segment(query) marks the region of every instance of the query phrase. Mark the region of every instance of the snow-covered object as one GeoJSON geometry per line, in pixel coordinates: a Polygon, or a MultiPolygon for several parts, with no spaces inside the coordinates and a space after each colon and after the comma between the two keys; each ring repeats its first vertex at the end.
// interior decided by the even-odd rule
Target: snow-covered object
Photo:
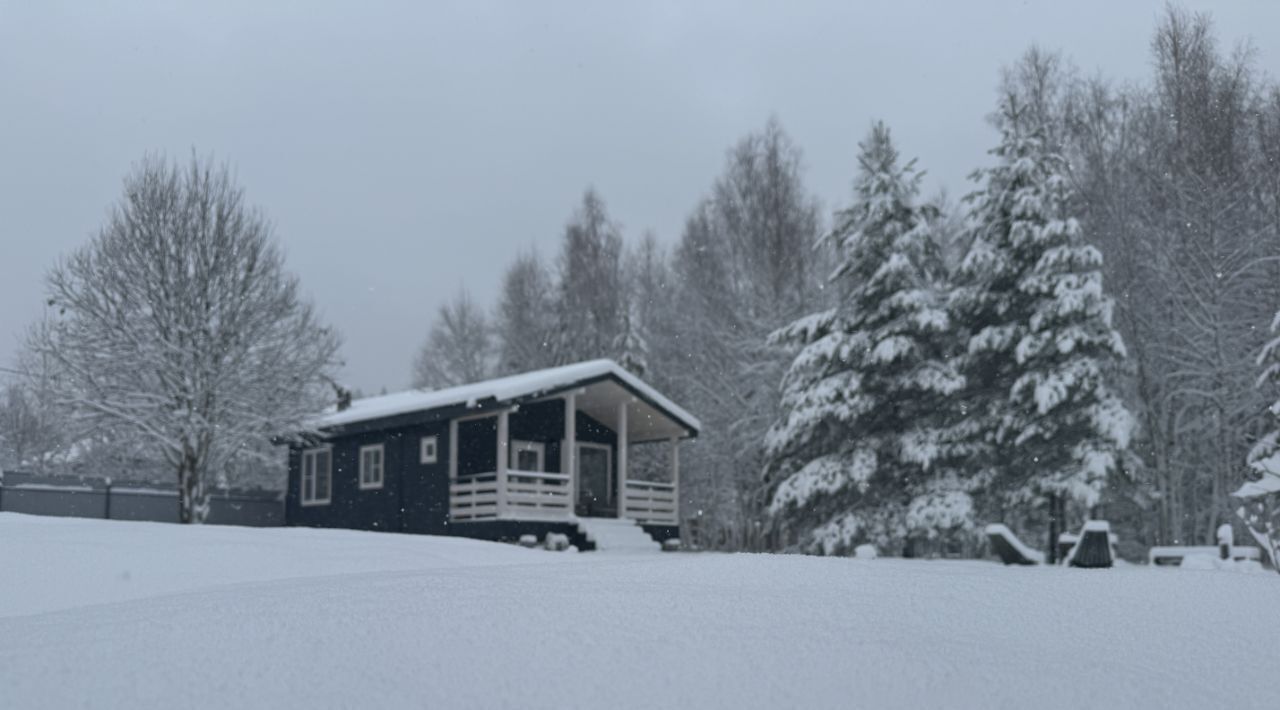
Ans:
{"type": "Polygon", "coordinates": [[[699,420],[646,383],[611,360],[599,359],[508,376],[434,391],[414,390],[354,400],[348,408],[340,411],[333,409],[322,415],[315,423],[316,428],[326,428],[452,405],[474,406],[488,400],[504,401],[538,395],[571,387],[576,384],[604,376],[616,377],[639,394],[668,412],[686,426],[695,431],[702,428],[699,420]]]}
{"type": "Polygon", "coordinates": [[[538,546],[538,540],[536,535],[529,534],[525,534],[520,536],[518,543],[521,547],[532,548],[538,546]]]}
{"type": "Polygon", "coordinates": [[[854,557],[858,559],[871,560],[878,558],[878,553],[876,547],[870,544],[861,544],[856,547],[854,553],[854,557]]]}
{"type": "Polygon", "coordinates": [[[1112,327],[1112,302],[1102,287],[1102,254],[1086,242],[1079,223],[1068,212],[1070,195],[1065,160],[1046,147],[1042,128],[1008,98],[1001,107],[1002,143],[992,151],[999,163],[976,174],[984,186],[974,197],[968,233],[969,249],[961,264],[951,312],[956,324],[971,331],[961,370],[967,377],[967,447],[974,458],[992,461],[991,493],[1014,506],[1047,493],[1066,495],[1086,506],[1095,505],[1108,475],[1119,468],[1133,429],[1133,419],[1106,381],[1106,371],[1126,355],[1119,333],[1112,327]]]}
{"type": "Polygon", "coordinates": [[[996,523],[987,525],[984,532],[989,539],[999,539],[1021,557],[1022,561],[1004,559],[1005,564],[1011,564],[1016,562],[1020,564],[1044,564],[1044,554],[1025,545],[1005,524],[996,523]]]}
{"type": "Polygon", "coordinates": [[[917,204],[920,174],[911,163],[900,165],[887,128],[878,123],[862,144],[852,205],[837,213],[835,226],[825,239],[837,253],[838,263],[830,279],[845,294],[834,308],[805,316],[773,334],[772,341],[797,351],[782,381],[782,416],[765,439],[770,471],[779,479],[769,509],[789,525],[809,532],[808,548],[830,554],[850,552],[858,541],[901,547],[909,536],[928,537],[972,528],[970,502],[960,481],[941,472],[944,400],[963,384],[945,355],[950,324],[937,285],[940,261],[933,229],[934,208],[917,204]]]}
{"type": "Polygon", "coordinates": [[[1112,535],[1108,521],[1088,520],[1085,524],[1076,543],[1071,549],[1064,562],[1068,566],[1087,568],[1111,568],[1116,560],[1114,548],[1116,538],[1112,535]]]}
{"type": "Polygon", "coordinates": [[[668,538],[662,542],[662,550],[665,552],[674,552],[679,551],[682,547],[682,541],[678,538],[668,538]]]}
{"type": "MultiPolygon", "coordinates": [[[[546,549],[554,551],[566,551],[570,546],[570,541],[567,535],[562,533],[548,532],[545,537],[544,542],[546,549]]],[[[532,536],[527,537],[533,537],[536,545],[536,537],[532,536]]]]}
{"type": "Polygon", "coordinates": [[[1218,527],[1216,535],[1218,545],[1232,545],[1234,538],[1234,531],[1233,526],[1229,523],[1224,523],[1218,527]]]}

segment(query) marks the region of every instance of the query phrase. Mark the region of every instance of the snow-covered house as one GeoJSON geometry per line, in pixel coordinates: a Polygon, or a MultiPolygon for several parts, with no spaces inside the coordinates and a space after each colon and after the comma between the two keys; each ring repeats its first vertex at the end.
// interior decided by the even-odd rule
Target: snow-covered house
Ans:
{"type": "MultiPolygon", "coordinates": [[[[415,390],[357,400],[321,415],[315,427],[323,436],[308,443],[290,445],[285,521],[290,525],[457,535],[511,541],[525,535],[565,534],[582,549],[592,548],[591,522],[610,517],[633,521],[657,541],[679,535],[678,458],[680,440],[696,436],[701,426],[696,418],[611,360],[595,360],[434,391],[415,390]],[[633,444],[669,446],[669,481],[639,480],[628,475],[628,454],[633,444]]],[[[623,521],[609,520],[613,530],[623,521]]]]}

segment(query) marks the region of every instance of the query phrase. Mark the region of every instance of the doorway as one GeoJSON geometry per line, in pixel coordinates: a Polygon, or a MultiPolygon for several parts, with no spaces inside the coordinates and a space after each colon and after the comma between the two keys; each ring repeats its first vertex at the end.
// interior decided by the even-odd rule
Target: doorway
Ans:
{"type": "Polygon", "coordinates": [[[585,442],[579,442],[576,447],[576,469],[578,477],[578,499],[574,510],[577,515],[588,517],[612,516],[616,511],[613,505],[612,462],[612,449],[609,445],[585,442]]]}

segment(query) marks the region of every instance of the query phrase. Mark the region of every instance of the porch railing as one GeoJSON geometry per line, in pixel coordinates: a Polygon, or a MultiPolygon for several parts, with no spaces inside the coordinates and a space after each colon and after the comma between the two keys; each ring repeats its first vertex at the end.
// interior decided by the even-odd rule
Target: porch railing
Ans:
{"type": "Polygon", "coordinates": [[[498,473],[486,473],[460,478],[450,484],[450,518],[455,521],[468,521],[503,518],[507,517],[523,519],[550,518],[570,518],[573,514],[573,502],[570,496],[570,477],[565,474],[508,470],[501,481],[498,473]]]}
{"type": "MultiPolygon", "coordinates": [[[[450,516],[453,521],[461,522],[504,518],[521,519],[568,519],[574,516],[574,503],[570,494],[570,477],[566,474],[508,470],[500,482],[498,473],[486,473],[462,477],[450,484],[450,516]]],[[[675,484],[668,482],[655,482],[629,479],[625,482],[619,517],[629,518],[642,524],[663,525],[678,525],[678,511],[675,484]]]]}
{"type": "Polygon", "coordinates": [[[642,524],[667,525],[678,525],[677,503],[675,485],[669,482],[656,482],[628,479],[625,484],[622,500],[621,516],[635,520],[642,524]]]}

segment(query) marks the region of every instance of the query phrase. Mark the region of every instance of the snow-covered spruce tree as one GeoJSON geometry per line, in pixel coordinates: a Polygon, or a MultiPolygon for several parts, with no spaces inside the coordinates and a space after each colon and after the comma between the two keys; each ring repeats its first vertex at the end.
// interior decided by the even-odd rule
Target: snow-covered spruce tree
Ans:
{"type": "Polygon", "coordinates": [[[983,187],[971,197],[969,248],[959,268],[952,304],[953,320],[970,335],[961,368],[967,383],[963,398],[962,445],[975,478],[984,484],[985,514],[995,521],[1012,508],[1024,515],[1046,501],[1053,510],[1059,497],[1087,508],[1096,504],[1108,475],[1119,468],[1129,440],[1133,419],[1107,384],[1108,369],[1126,355],[1122,340],[1112,325],[1112,302],[1103,292],[1100,252],[1084,242],[1078,221],[1067,213],[1068,195],[1065,161],[1046,147],[1042,132],[1011,94],[1003,100],[997,122],[1002,134],[1001,144],[992,151],[998,164],[974,174],[983,187]]]}
{"type": "MultiPolygon", "coordinates": [[[[1236,513],[1245,523],[1253,537],[1267,552],[1274,567],[1280,572],[1280,430],[1273,430],[1261,439],[1249,454],[1249,466],[1261,476],[1256,480],[1247,482],[1231,495],[1242,502],[1236,513]]],[[[1280,384],[1280,313],[1276,314],[1271,327],[1273,337],[1264,347],[1258,357],[1258,364],[1264,368],[1258,380],[1259,389],[1280,384]]],[[[1271,406],[1272,413],[1280,416],[1280,400],[1271,406]]]]}
{"type": "Polygon", "coordinates": [[[238,458],[264,452],[281,455],[263,444],[271,437],[305,430],[309,419],[323,404],[337,363],[338,335],[323,325],[299,292],[298,280],[287,272],[265,216],[246,204],[226,167],[215,168],[194,158],[187,170],[158,158],[147,158],[124,181],[124,195],[95,239],[55,265],[48,277],[50,302],[58,314],[36,345],[56,363],[55,396],[87,433],[104,432],[116,444],[136,443],[164,459],[177,476],[180,522],[202,522],[208,511],[208,497],[219,476],[238,458]]]}
{"type": "Polygon", "coordinates": [[[963,382],[946,357],[949,319],[935,284],[939,249],[931,232],[932,208],[917,204],[920,174],[912,162],[902,167],[886,126],[877,123],[862,144],[852,206],[837,213],[833,230],[826,237],[838,255],[838,266],[829,279],[842,295],[837,307],[802,318],[772,334],[772,342],[799,349],[782,382],[782,417],[767,434],[766,451],[774,477],[780,479],[769,508],[783,526],[805,533],[800,546],[827,554],[849,553],[858,543],[872,542],[882,549],[901,551],[911,537],[931,537],[970,527],[970,503],[962,484],[940,464],[946,423],[941,416],[945,398],[962,387],[963,382]]]}

